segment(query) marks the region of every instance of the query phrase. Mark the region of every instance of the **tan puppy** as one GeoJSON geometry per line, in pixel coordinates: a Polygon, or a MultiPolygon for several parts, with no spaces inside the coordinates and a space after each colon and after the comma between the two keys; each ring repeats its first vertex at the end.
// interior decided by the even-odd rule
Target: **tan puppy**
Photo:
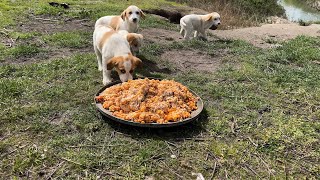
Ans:
{"type": "Polygon", "coordinates": [[[115,30],[125,30],[129,32],[129,33],[136,32],[137,32],[138,28],[138,24],[141,18],[145,18],[145,15],[142,10],[137,7],[138,6],[131,5],[125,10],[124,10],[120,16],[105,16],[98,19],[95,24],[95,27],[99,25],[103,25],[112,27],[115,30]]]}
{"type": "MultiPolygon", "coordinates": [[[[140,59],[132,55],[130,50],[130,46],[127,39],[124,35],[116,31],[109,27],[103,26],[97,26],[94,31],[93,36],[93,44],[95,52],[97,57],[99,70],[103,72],[103,84],[105,85],[112,81],[111,75],[111,71],[114,67],[117,72],[121,81],[124,82],[128,80],[133,78],[133,72],[136,67],[142,63],[140,59]]],[[[131,33],[128,33],[127,37],[131,37],[131,33]]]]}
{"type": "Polygon", "coordinates": [[[213,25],[217,26],[220,25],[220,16],[218,13],[214,12],[206,15],[199,15],[193,14],[187,15],[181,18],[180,20],[180,24],[181,28],[180,33],[184,38],[185,39],[189,39],[194,30],[195,31],[194,36],[194,37],[198,37],[200,33],[203,38],[207,39],[205,31],[211,27],[213,25]]]}

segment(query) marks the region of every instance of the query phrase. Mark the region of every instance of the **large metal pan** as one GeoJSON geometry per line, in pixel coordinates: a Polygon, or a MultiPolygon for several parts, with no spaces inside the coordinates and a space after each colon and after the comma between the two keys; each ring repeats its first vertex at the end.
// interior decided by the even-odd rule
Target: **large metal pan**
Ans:
{"type": "MultiPolygon", "coordinates": [[[[119,118],[115,116],[108,110],[103,108],[102,104],[98,102],[95,99],[95,105],[102,115],[108,118],[117,122],[129,125],[141,127],[157,128],[170,127],[176,126],[180,125],[185,124],[194,120],[196,120],[202,111],[203,109],[203,102],[199,96],[194,92],[190,90],[196,97],[198,97],[197,105],[197,109],[191,112],[191,117],[189,118],[184,119],[180,121],[175,122],[171,122],[162,124],[154,123],[146,123],[144,124],[136,122],[126,120],[119,118]]],[[[117,84],[121,83],[121,81],[116,81],[108,84],[99,90],[96,94],[96,96],[99,96],[101,92],[103,92],[105,89],[117,84]]],[[[153,78],[148,78],[151,79],[153,78]]]]}

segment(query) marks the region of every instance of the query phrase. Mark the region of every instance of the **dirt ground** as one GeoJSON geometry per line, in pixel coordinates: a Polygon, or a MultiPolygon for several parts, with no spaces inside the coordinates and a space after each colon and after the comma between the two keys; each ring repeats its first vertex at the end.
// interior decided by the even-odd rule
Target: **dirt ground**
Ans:
{"type": "Polygon", "coordinates": [[[239,39],[247,41],[255,46],[263,48],[268,48],[273,47],[277,44],[267,42],[280,42],[295,38],[300,35],[306,35],[315,37],[320,36],[320,24],[313,24],[309,26],[301,26],[295,23],[291,23],[289,24],[266,24],[259,27],[242,28],[238,29],[228,30],[217,30],[213,31],[209,30],[215,36],[221,39],[239,39]]]}
{"type": "MultiPolygon", "coordinates": [[[[295,23],[287,23],[283,24],[266,24],[259,27],[242,28],[238,29],[228,30],[208,30],[213,36],[209,37],[209,41],[214,41],[218,38],[219,39],[238,39],[246,41],[258,47],[263,48],[271,48],[279,46],[278,42],[282,42],[287,40],[292,39],[300,35],[316,36],[320,36],[320,25],[316,24],[313,24],[309,26],[301,26],[295,23]]],[[[175,64],[180,71],[186,70],[190,70],[213,71],[217,70],[221,62],[221,56],[219,56],[220,53],[214,56],[210,56],[194,50],[172,50],[165,53],[161,55],[161,59],[166,60],[170,62],[175,64]]],[[[174,41],[180,42],[184,40],[178,31],[173,31],[161,29],[151,28],[147,29],[143,29],[139,33],[143,34],[145,41],[150,43],[154,42],[164,44],[170,43],[174,41]]]]}
{"type": "MultiPolygon", "coordinates": [[[[229,30],[207,30],[213,36],[209,36],[209,41],[214,41],[217,39],[239,39],[244,40],[258,47],[265,48],[270,48],[278,46],[277,42],[280,42],[297,37],[299,35],[320,36],[320,24],[313,24],[309,26],[300,26],[297,24],[284,22],[284,24],[266,24],[259,27],[254,27],[229,30]]],[[[33,31],[38,32],[42,32],[45,34],[51,34],[56,32],[60,32],[74,30],[93,31],[93,22],[86,20],[76,20],[72,19],[61,21],[44,17],[30,17],[30,21],[26,22],[20,22],[17,27],[18,31],[25,32],[29,32],[33,31]]],[[[220,55],[210,56],[193,50],[185,51],[187,50],[182,51],[172,50],[161,55],[162,59],[172,62],[182,69],[196,69],[206,71],[215,71],[219,65],[221,60],[220,55]]],[[[184,40],[178,31],[172,31],[163,29],[151,28],[146,29],[141,29],[140,32],[144,37],[145,43],[155,43],[166,44],[175,41],[180,42],[184,40]]],[[[50,49],[50,50],[43,59],[50,59],[62,57],[78,52],[88,52],[93,51],[91,47],[87,47],[83,49],[73,49],[67,48],[61,51],[61,49],[51,49],[41,42],[38,43],[46,49],[50,49]]],[[[28,58],[24,57],[14,61],[17,63],[36,62],[42,57],[40,53],[39,57],[34,57],[28,58]]],[[[32,41],[40,41],[37,38],[32,41]]],[[[3,41],[4,45],[8,42],[3,41]]]]}
{"type": "Polygon", "coordinates": [[[182,71],[195,70],[199,70],[208,72],[212,72],[218,69],[219,65],[221,64],[221,60],[219,56],[217,57],[212,57],[205,54],[199,51],[179,50],[174,50],[172,51],[168,51],[161,55],[161,58],[169,61],[175,64],[176,65],[178,70],[182,71]]]}

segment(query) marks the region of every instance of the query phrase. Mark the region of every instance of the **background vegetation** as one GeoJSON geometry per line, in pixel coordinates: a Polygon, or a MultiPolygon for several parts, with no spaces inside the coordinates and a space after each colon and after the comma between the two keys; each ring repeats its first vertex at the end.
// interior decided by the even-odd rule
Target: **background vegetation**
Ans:
{"type": "Polygon", "coordinates": [[[243,27],[251,26],[256,25],[265,20],[266,17],[271,16],[280,16],[280,17],[284,15],[284,11],[282,7],[277,4],[277,0],[271,0],[267,1],[259,0],[204,0],[175,0],[175,2],[184,3],[190,6],[200,8],[205,10],[209,12],[218,12],[221,16],[223,21],[222,28],[243,27]]]}

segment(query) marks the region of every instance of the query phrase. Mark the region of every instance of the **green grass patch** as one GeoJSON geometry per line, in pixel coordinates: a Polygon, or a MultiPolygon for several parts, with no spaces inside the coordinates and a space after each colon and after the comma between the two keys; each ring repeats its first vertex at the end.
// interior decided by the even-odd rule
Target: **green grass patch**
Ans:
{"type": "Polygon", "coordinates": [[[35,44],[22,44],[9,48],[4,46],[0,46],[0,53],[1,53],[0,57],[0,61],[4,61],[7,59],[11,59],[14,63],[15,61],[15,59],[22,58],[30,58],[35,56],[41,53],[45,52],[45,50],[37,45],[35,44]]]}
{"type": "Polygon", "coordinates": [[[83,32],[77,31],[79,32],[73,31],[75,32],[61,32],[55,33],[51,35],[43,36],[43,40],[49,44],[51,45],[55,45],[60,47],[77,48],[84,48],[90,46],[92,46],[91,39],[92,33],[87,32],[83,32]]]}

